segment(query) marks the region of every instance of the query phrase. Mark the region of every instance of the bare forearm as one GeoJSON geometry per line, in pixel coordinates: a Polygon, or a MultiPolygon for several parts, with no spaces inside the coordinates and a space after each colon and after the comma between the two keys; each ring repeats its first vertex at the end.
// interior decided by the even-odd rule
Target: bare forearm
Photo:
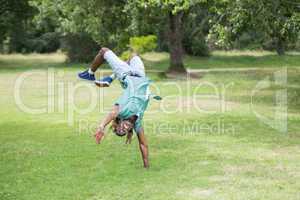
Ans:
{"type": "Polygon", "coordinates": [[[100,129],[104,130],[107,125],[117,117],[119,109],[118,106],[114,106],[112,110],[101,122],[99,126],[99,130],[100,129]]]}
{"type": "Polygon", "coordinates": [[[107,115],[101,122],[99,126],[99,127],[104,129],[111,121],[115,119],[115,116],[111,113],[107,115]]]}
{"type": "Polygon", "coordinates": [[[146,145],[140,144],[140,148],[142,156],[144,167],[147,168],[149,167],[148,151],[148,146],[146,145]]]}
{"type": "Polygon", "coordinates": [[[148,146],[145,136],[143,128],[141,128],[140,132],[138,134],[139,145],[142,156],[143,161],[145,169],[146,168],[150,167],[149,166],[149,157],[148,146]]]}
{"type": "Polygon", "coordinates": [[[104,130],[107,125],[113,120],[117,117],[119,111],[119,107],[118,106],[114,106],[112,110],[102,121],[96,131],[95,136],[94,134],[96,141],[96,143],[99,144],[100,144],[100,143],[104,136],[104,130]]]}

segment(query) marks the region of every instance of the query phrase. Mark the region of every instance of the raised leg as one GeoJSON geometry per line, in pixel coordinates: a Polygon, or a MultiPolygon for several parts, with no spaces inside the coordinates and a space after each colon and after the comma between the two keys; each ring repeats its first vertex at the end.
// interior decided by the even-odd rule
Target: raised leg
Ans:
{"type": "Polygon", "coordinates": [[[95,76],[94,74],[99,67],[104,63],[104,56],[105,52],[109,51],[109,49],[104,47],[105,48],[101,48],[101,49],[94,59],[89,69],[82,72],[78,74],[79,78],[86,80],[94,81],[95,80],[95,76]]]}
{"type": "Polygon", "coordinates": [[[95,57],[92,63],[91,64],[90,68],[92,72],[96,72],[99,67],[104,63],[104,56],[105,52],[109,51],[109,49],[104,47],[102,48],[101,48],[97,55],[95,57]]]}

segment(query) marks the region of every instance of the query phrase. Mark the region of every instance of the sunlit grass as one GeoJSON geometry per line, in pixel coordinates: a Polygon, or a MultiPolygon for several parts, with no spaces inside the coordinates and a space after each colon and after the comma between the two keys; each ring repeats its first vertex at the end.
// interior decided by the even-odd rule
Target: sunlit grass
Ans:
{"type": "MultiPolygon", "coordinates": [[[[200,78],[191,81],[166,79],[154,73],[150,76],[156,78],[152,90],[165,98],[160,102],[152,101],[145,115],[145,127],[150,149],[150,160],[151,166],[149,170],[143,170],[136,137],[131,145],[124,145],[124,138],[117,137],[108,130],[106,137],[101,145],[97,146],[91,136],[100,119],[104,116],[121,92],[118,81],[114,83],[108,88],[99,89],[91,83],[79,81],[76,76],[78,71],[82,69],[80,64],[72,64],[65,66],[62,55],[31,55],[27,56],[17,55],[0,57],[0,119],[0,199],[18,199],[33,200],[43,199],[114,200],[121,199],[138,200],[142,199],[157,200],[163,199],[190,200],[202,199],[217,200],[245,199],[249,200],[264,199],[280,200],[285,199],[298,199],[300,184],[299,180],[300,156],[300,126],[299,101],[300,91],[296,86],[300,85],[300,70],[296,68],[288,69],[288,133],[283,133],[268,126],[255,116],[253,109],[271,120],[274,115],[274,99],[277,90],[286,88],[271,87],[263,90],[254,98],[255,105],[251,107],[251,92],[258,82],[274,75],[280,68],[272,67],[267,71],[207,73],[200,78]],[[41,114],[31,114],[24,112],[16,102],[16,80],[26,71],[32,72],[31,76],[25,79],[20,90],[21,100],[28,106],[36,109],[47,108],[48,101],[54,99],[54,109],[41,114]],[[48,79],[47,69],[54,66],[54,94],[48,96],[48,79]],[[222,91],[223,86],[227,86],[224,102],[226,107],[222,110],[220,97],[215,91],[222,91]],[[87,108],[93,99],[97,105],[87,113],[80,113],[80,109],[87,108]],[[196,124],[201,125],[201,129],[188,129],[196,124]],[[69,124],[70,112],[72,119],[75,124],[69,124]],[[74,92],[70,90],[80,85],[74,92]]],[[[146,55],[154,61],[160,69],[159,60],[167,58],[167,54],[150,53],[146,55]]],[[[187,58],[196,65],[203,64],[202,58],[187,58]]]]}
{"type": "Polygon", "coordinates": [[[56,53],[42,54],[32,53],[30,54],[0,54],[0,60],[3,61],[11,61],[13,60],[17,62],[18,61],[23,61],[27,62],[30,61],[43,62],[47,62],[60,63],[66,61],[66,55],[62,53],[56,53]]]}
{"type": "Polygon", "coordinates": [[[262,51],[256,50],[238,50],[224,51],[216,50],[218,51],[213,51],[212,54],[214,56],[251,56],[258,57],[272,55],[277,55],[276,52],[269,51],[265,51],[261,50],[262,51]]]}
{"type": "MultiPolygon", "coordinates": [[[[210,57],[205,57],[185,56],[184,61],[185,67],[191,69],[212,69],[219,68],[217,69],[236,68],[276,68],[285,67],[292,68],[296,67],[296,68],[300,67],[300,59],[299,52],[287,52],[287,54],[283,56],[278,56],[275,52],[263,51],[213,51],[210,57]]],[[[154,53],[156,52],[143,55],[146,64],[146,68],[150,70],[152,69],[165,70],[169,67],[169,55],[166,53],[154,53]]]]}
{"type": "MultiPolygon", "coordinates": [[[[191,69],[216,69],[214,68],[222,69],[231,68],[282,68],[280,67],[296,68],[300,67],[300,52],[289,52],[284,56],[278,56],[275,52],[263,51],[213,51],[210,57],[205,57],[185,56],[184,61],[185,67],[191,69]]],[[[53,54],[33,54],[23,55],[19,54],[5,55],[0,55],[0,70],[18,70],[41,69],[50,67],[72,69],[78,70],[80,68],[87,67],[91,63],[76,63],[74,64],[66,63],[66,56],[61,53],[57,53],[53,54]]],[[[142,55],[143,60],[144,59],[146,70],[151,71],[164,71],[168,69],[169,65],[169,54],[164,52],[150,52],[142,55]]],[[[106,65],[104,69],[108,69],[106,65]]]]}

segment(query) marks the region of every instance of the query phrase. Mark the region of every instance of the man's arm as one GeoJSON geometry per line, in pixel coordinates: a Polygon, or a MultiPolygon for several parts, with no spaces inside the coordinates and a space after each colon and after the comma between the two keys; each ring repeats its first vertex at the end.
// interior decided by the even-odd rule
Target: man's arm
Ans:
{"type": "Polygon", "coordinates": [[[114,105],[112,110],[102,121],[96,131],[95,135],[96,143],[99,144],[103,138],[104,134],[105,127],[118,116],[119,111],[119,107],[118,105],[114,105]]]}
{"type": "Polygon", "coordinates": [[[149,156],[148,149],[148,145],[145,137],[144,130],[143,128],[140,128],[140,130],[138,134],[137,133],[139,143],[139,147],[141,152],[144,165],[145,168],[149,168],[149,163],[148,154],[149,156]]]}

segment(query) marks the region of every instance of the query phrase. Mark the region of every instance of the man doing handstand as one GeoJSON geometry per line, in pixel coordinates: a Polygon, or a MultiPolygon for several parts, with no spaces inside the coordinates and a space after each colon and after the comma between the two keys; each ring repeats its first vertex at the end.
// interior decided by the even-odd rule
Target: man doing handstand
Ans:
{"type": "MultiPolygon", "coordinates": [[[[116,134],[120,136],[123,136],[127,134],[127,140],[131,140],[132,130],[136,132],[138,138],[140,150],[142,155],[144,167],[149,168],[148,151],[148,147],[143,128],[142,123],[143,116],[149,101],[148,86],[149,88],[150,80],[145,75],[144,70],[140,67],[132,67],[127,63],[118,57],[108,48],[102,48],[94,59],[90,69],[80,74],[88,73],[92,69],[96,71],[106,60],[110,65],[116,78],[120,81],[124,89],[123,93],[114,104],[112,110],[102,121],[98,127],[95,134],[95,139],[98,144],[102,141],[105,131],[106,126],[113,121],[113,129],[116,134]]],[[[136,61],[140,59],[137,55],[136,57],[136,61]]]]}

